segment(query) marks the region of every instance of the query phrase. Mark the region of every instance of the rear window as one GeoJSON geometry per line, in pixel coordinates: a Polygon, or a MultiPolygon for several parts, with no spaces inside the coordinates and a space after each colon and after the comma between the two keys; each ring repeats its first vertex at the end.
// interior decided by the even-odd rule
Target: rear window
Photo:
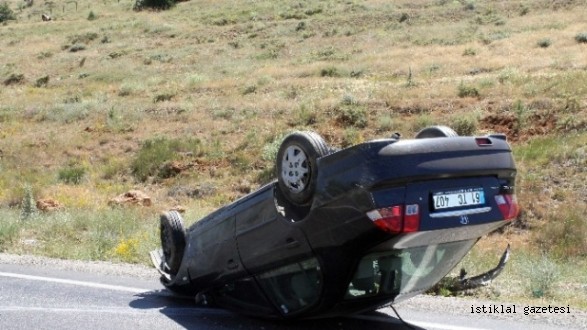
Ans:
{"type": "Polygon", "coordinates": [[[266,294],[284,315],[295,313],[309,308],[317,302],[320,294],[322,285],[321,274],[319,264],[315,257],[307,260],[284,266],[257,276],[257,280],[266,294]]]}
{"type": "Polygon", "coordinates": [[[446,243],[373,253],[362,258],[348,287],[345,299],[352,299],[382,295],[396,296],[406,294],[422,292],[430,288],[449,272],[464,256],[477,240],[469,240],[446,243]]]}

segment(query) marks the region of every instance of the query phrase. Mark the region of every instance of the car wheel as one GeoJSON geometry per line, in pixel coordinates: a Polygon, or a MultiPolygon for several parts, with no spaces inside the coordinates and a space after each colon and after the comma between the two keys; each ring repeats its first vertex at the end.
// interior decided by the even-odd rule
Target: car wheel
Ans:
{"type": "Polygon", "coordinates": [[[186,243],[186,234],[181,215],[175,211],[170,211],[162,214],[160,218],[160,234],[165,266],[170,275],[175,275],[179,270],[183,256],[186,243]]]}
{"type": "Polygon", "coordinates": [[[456,137],[459,135],[454,130],[449,127],[445,126],[431,126],[423,129],[416,134],[416,139],[427,138],[450,137],[456,137]]]}
{"type": "Polygon", "coordinates": [[[314,132],[305,131],[290,133],[283,141],[278,151],[277,156],[276,163],[278,182],[281,191],[288,201],[299,206],[304,206],[310,204],[316,187],[316,181],[318,172],[317,163],[317,159],[328,154],[330,149],[322,137],[314,132]]]}

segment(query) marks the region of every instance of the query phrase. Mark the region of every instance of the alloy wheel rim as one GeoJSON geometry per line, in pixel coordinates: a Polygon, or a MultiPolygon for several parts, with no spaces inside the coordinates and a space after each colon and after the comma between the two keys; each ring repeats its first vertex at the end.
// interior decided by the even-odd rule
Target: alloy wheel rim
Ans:
{"type": "Polygon", "coordinates": [[[281,175],[284,182],[290,191],[297,193],[302,192],[307,186],[310,174],[308,158],[305,152],[298,146],[293,145],[286,148],[282,161],[282,168],[281,175]]]}

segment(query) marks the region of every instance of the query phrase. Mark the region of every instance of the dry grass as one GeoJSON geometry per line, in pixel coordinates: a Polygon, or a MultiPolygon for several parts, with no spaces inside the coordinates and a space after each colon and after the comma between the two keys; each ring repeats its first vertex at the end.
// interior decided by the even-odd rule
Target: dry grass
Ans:
{"type": "MultiPolygon", "coordinates": [[[[506,236],[532,260],[557,241],[544,238],[550,221],[573,218],[572,213],[552,214],[585,202],[585,150],[587,123],[587,44],[576,41],[576,36],[587,31],[584,19],[587,9],[581,1],[393,1],[261,1],[238,3],[205,0],[182,2],[169,12],[131,11],[134,1],[78,1],[77,12],[71,2],[52,9],[53,22],[41,22],[40,14],[51,10],[38,0],[32,8],[18,8],[21,1],[8,0],[18,19],[0,26],[0,208],[7,213],[20,206],[27,183],[36,197],[54,198],[65,205],[65,214],[80,212],[117,213],[106,205],[109,199],[132,188],[144,189],[153,199],[155,207],[132,214],[132,218],[156,219],[158,211],[179,205],[186,206],[189,222],[257,187],[269,178],[274,161],[267,156],[278,138],[292,129],[314,129],[339,146],[388,135],[396,130],[409,137],[424,126],[438,123],[458,126],[464,131],[481,133],[493,131],[505,132],[513,143],[519,168],[518,192],[525,211],[518,226],[506,236]],[[131,166],[147,139],[199,139],[205,152],[199,156],[176,159],[189,167],[177,176],[139,181],[133,176],[131,166]],[[59,179],[60,170],[74,166],[84,166],[84,178],[75,185],[59,179]],[[365,123],[351,125],[340,117],[348,99],[365,123]],[[197,198],[173,192],[199,188],[202,184],[216,188],[197,198]],[[3,84],[12,75],[24,75],[23,83],[3,84]],[[460,85],[479,93],[459,96],[460,85]],[[539,41],[549,39],[550,47],[538,47],[539,41]],[[48,76],[47,84],[36,86],[37,80],[48,76]],[[87,20],[91,11],[96,19],[87,20]]],[[[87,247],[92,258],[112,258],[117,248],[125,261],[143,260],[135,255],[157,244],[153,232],[142,242],[146,228],[133,227],[110,237],[100,251],[87,247]]],[[[0,249],[53,255],[61,249],[25,249],[21,241],[35,236],[34,231],[19,232],[12,223],[0,230],[0,249]]],[[[584,265],[584,253],[564,257],[551,255],[563,268],[573,262],[584,265]]],[[[564,238],[569,228],[557,228],[558,236],[564,238]]],[[[481,252],[491,248],[491,244],[480,244],[481,252]]],[[[570,285],[581,279],[569,277],[570,285]]]]}

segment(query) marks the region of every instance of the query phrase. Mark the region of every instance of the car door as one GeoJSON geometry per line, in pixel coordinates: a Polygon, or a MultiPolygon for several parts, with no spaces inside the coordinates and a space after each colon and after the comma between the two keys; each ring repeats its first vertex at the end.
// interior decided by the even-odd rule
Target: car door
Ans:
{"type": "Polygon", "coordinates": [[[298,224],[287,220],[277,211],[273,193],[273,186],[259,194],[247,200],[246,203],[236,215],[236,240],[241,261],[250,274],[254,275],[286,264],[311,257],[312,251],[308,242],[298,224]]]}

